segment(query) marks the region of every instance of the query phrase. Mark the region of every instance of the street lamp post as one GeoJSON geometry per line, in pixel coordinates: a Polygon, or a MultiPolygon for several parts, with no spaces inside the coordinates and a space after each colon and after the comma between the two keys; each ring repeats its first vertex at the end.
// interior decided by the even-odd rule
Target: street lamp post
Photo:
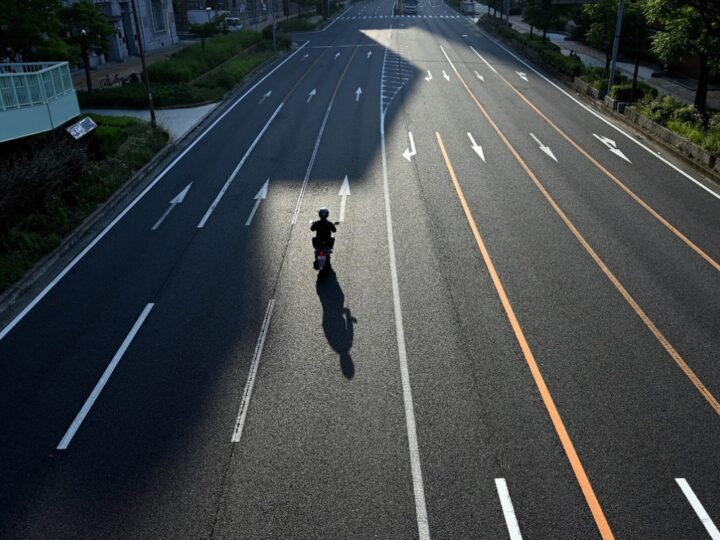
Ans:
{"type": "Polygon", "coordinates": [[[136,28],[138,43],[144,82],[146,87],[148,97],[148,101],[152,127],[156,129],[157,125],[154,104],[150,87],[149,76],[146,67],[144,48],[141,35],[141,30],[137,11],[136,0],[131,0],[134,20],[136,28]]]}
{"type": "Polygon", "coordinates": [[[612,90],[612,87],[614,83],[617,59],[619,48],[620,39],[622,24],[624,13],[624,0],[619,0],[618,13],[617,17],[615,34],[609,78],[608,87],[607,91],[609,95],[612,90]]]}

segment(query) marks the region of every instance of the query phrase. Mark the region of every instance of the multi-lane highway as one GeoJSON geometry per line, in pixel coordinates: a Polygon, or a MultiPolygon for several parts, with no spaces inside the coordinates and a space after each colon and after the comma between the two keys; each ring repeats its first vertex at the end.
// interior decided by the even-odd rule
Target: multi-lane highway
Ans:
{"type": "Polygon", "coordinates": [[[442,3],[421,1],[418,17],[393,17],[390,0],[364,0],[353,4],[323,31],[296,36],[298,47],[256,78],[140,193],[130,197],[117,216],[0,330],[0,538],[510,538],[720,539],[720,196],[698,174],[685,172],[640,138],[596,113],[442,3]],[[339,221],[332,273],[315,277],[308,224],[322,205],[339,221]]]}

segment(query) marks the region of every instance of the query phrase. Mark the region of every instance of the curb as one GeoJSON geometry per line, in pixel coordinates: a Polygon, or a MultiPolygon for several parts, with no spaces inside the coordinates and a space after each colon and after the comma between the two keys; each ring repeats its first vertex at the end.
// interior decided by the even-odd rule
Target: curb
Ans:
{"type": "Polygon", "coordinates": [[[123,208],[123,203],[136,194],[141,192],[157,175],[159,170],[189,144],[199,132],[216,120],[245,89],[251,80],[265,72],[273,62],[292,51],[288,50],[273,56],[246,75],[224,98],[218,105],[178,140],[170,142],[121,186],[103,203],[69,234],[62,241],[59,246],[36,262],[23,276],[0,295],[0,329],[4,328],[31,300],[31,292],[42,290],[64,267],[66,262],[73,259],[94,237],[108,223],[114,219],[123,208]]]}

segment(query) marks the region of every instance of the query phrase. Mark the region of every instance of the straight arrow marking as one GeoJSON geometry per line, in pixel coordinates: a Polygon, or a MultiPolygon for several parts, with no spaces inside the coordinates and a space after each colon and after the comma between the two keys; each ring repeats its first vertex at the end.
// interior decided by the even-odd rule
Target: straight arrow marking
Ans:
{"type": "Polygon", "coordinates": [[[355,92],[356,98],[356,102],[358,102],[362,93],[362,91],[360,87],[359,86],[355,92]]]}
{"type": "Polygon", "coordinates": [[[257,103],[259,104],[263,103],[265,100],[266,99],[271,96],[272,91],[271,90],[264,94],[263,96],[259,102],[257,103]]]}
{"type": "Polygon", "coordinates": [[[486,162],[485,156],[481,146],[477,144],[472,135],[469,131],[467,134],[471,143],[473,149],[478,155],[482,160],[484,162],[486,162]]]}
{"type": "Polygon", "coordinates": [[[368,51],[367,55],[367,59],[371,59],[370,58],[372,54],[372,51],[368,51]]]}
{"type": "Polygon", "coordinates": [[[182,203],[190,188],[192,184],[192,182],[186,186],[175,198],[170,201],[170,206],[162,216],[155,224],[152,228],[152,230],[156,230],[175,207],[178,204],[182,203]]]}
{"type": "Polygon", "coordinates": [[[414,143],[414,140],[411,132],[408,132],[408,134],[410,142],[410,148],[406,150],[403,154],[403,158],[404,156],[409,162],[411,162],[411,157],[415,155],[416,155],[416,151],[414,143]]]}
{"type": "Polygon", "coordinates": [[[450,78],[448,74],[443,70],[442,73],[443,73],[443,77],[448,81],[450,81],[450,78]]]}
{"type": "Polygon", "coordinates": [[[250,226],[256,212],[261,202],[267,198],[268,189],[269,185],[269,178],[268,178],[254,198],[256,202],[244,226],[250,226]]]}
{"type": "Polygon", "coordinates": [[[310,93],[309,91],[309,96],[307,100],[307,102],[308,104],[311,100],[316,94],[316,89],[314,88],[310,93]]]}
{"type": "Polygon", "coordinates": [[[346,198],[351,194],[350,192],[348,175],[346,173],[343,183],[339,192],[339,196],[342,197],[341,202],[339,221],[344,223],[345,218],[346,198]]]}
{"type": "Polygon", "coordinates": [[[337,52],[334,57],[334,58],[336,61],[339,56],[340,56],[340,52],[337,52]]]}
{"type": "Polygon", "coordinates": [[[477,72],[476,70],[475,73],[475,74],[477,78],[483,82],[484,82],[484,77],[477,72]]]}
{"type": "Polygon", "coordinates": [[[558,162],[557,158],[554,155],[550,148],[546,146],[532,133],[530,133],[530,135],[539,146],[540,149],[544,152],[556,162],[558,162]]]}

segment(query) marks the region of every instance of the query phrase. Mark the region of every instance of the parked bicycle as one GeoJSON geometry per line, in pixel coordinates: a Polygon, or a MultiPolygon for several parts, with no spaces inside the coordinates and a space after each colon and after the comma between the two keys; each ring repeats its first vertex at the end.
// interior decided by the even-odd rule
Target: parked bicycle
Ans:
{"type": "Polygon", "coordinates": [[[100,80],[100,88],[109,88],[119,86],[123,86],[127,84],[138,82],[140,81],[140,77],[137,73],[133,73],[125,77],[119,76],[121,75],[117,73],[111,76],[110,73],[104,77],[100,80]]]}

